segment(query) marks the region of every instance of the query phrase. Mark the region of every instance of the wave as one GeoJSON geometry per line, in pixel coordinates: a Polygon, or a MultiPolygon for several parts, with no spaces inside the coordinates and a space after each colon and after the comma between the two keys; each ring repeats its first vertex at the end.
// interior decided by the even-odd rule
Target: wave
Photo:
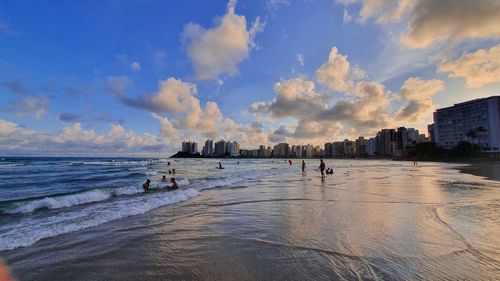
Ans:
{"type": "Polygon", "coordinates": [[[126,200],[116,203],[101,204],[73,212],[44,219],[28,218],[8,227],[5,232],[0,226],[0,251],[6,250],[10,250],[31,245],[42,239],[48,238],[96,226],[101,224],[135,215],[138,215],[159,207],[185,201],[191,198],[198,196],[199,192],[192,188],[188,189],[165,193],[152,194],[146,198],[134,198],[134,200],[126,200]]]}
{"type": "MultiPolygon", "coordinates": [[[[95,189],[77,193],[52,197],[47,197],[40,199],[24,202],[17,203],[12,207],[3,211],[4,213],[9,214],[31,213],[38,210],[49,209],[57,209],[75,206],[90,203],[104,201],[109,199],[114,196],[127,195],[143,193],[142,183],[131,186],[115,188],[109,188],[95,189]]],[[[177,182],[182,186],[189,186],[189,180],[185,179],[181,179],[177,182]]]]}
{"type": "Polygon", "coordinates": [[[1,165],[0,163],[0,168],[7,168],[11,167],[24,166],[24,164],[16,163],[2,163],[1,165]]]}
{"type": "MultiPolygon", "coordinates": [[[[202,179],[198,182],[189,186],[189,181],[185,179],[179,179],[180,190],[169,192],[160,192],[144,193],[139,186],[114,189],[115,194],[126,194],[143,193],[136,196],[119,196],[114,200],[107,200],[107,194],[100,194],[94,190],[72,195],[62,196],[54,201],[49,200],[45,203],[44,199],[38,201],[40,205],[46,204],[51,208],[67,205],[95,202],[87,200],[106,200],[95,204],[90,204],[71,209],[61,209],[43,216],[31,216],[0,226],[0,251],[13,249],[31,245],[42,239],[53,237],[63,234],[77,231],[127,217],[142,214],[160,207],[188,200],[199,195],[202,190],[223,187],[230,187],[248,180],[285,172],[290,169],[275,169],[277,170],[256,171],[228,174],[221,178],[212,180],[202,179]]],[[[24,210],[30,210],[26,206],[24,210]]],[[[36,205],[34,202],[30,204],[36,205]]]]}
{"type": "Polygon", "coordinates": [[[144,166],[148,164],[148,161],[144,160],[132,161],[120,161],[110,160],[108,161],[86,161],[70,162],[70,165],[76,166],[95,165],[140,165],[144,166]]]}

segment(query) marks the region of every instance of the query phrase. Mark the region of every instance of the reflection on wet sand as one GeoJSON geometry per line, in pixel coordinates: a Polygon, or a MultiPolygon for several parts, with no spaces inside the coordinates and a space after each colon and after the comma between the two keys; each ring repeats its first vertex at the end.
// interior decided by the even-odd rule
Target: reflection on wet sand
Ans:
{"type": "MultiPolygon", "coordinates": [[[[335,167],[335,175],[329,175],[323,180],[312,170],[304,177],[298,169],[281,174],[254,179],[233,186],[202,191],[201,195],[185,202],[156,209],[145,214],[104,224],[91,229],[45,240],[30,247],[20,248],[4,254],[15,273],[21,280],[41,280],[130,279],[153,280],[164,279],[179,280],[273,280],[277,279],[316,280],[364,279],[405,280],[499,280],[500,254],[499,225],[500,183],[460,172],[451,164],[421,163],[417,168],[404,163],[385,161],[327,161],[327,165],[335,167]]],[[[307,166],[314,167],[312,160],[307,166]]]]}

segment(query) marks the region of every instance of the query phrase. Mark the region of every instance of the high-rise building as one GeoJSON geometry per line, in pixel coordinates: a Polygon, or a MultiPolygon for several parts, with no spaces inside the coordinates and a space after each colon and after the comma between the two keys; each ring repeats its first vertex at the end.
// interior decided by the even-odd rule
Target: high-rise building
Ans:
{"type": "Polygon", "coordinates": [[[355,156],[356,154],[356,149],[355,142],[347,139],[345,139],[343,143],[344,147],[344,156],[351,158],[355,156]]]}
{"type": "Polygon", "coordinates": [[[290,153],[289,148],[289,144],[285,143],[280,143],[275,146],[274,156],[277,157],[289,157],[290,153]]]}
{"type": "Polygon", "coordinates": [[[365,138],[361,136],[355,141],[355,145],[356,155],[358,157],[366,157],[368,153],[367,152],[368,140],[364,139],[365,138]]]}
{"type": "Polygon", "coordinates": [[[397,146],[396,137],[396,130],[392,129],[382,129],[382,130],[378,132],[375,139],[376,141],[376,150],[378,155],[386,156],[390,156],[395,154],[397,146]]]}
{"type": "Polygon", "coordinates": [[[224,155],[226,151],[226,142],[224,140],[220,140],[216,142],[214,148],[214,155],[217,156],[224,156],[224,155]]]}
{"type": "Polygon", "coordinates": [[[305,157],[303,155],[303,146],[301,145],[297,145],[295,148],[295,157],[297,158],[301,158],[305,157]]]}
{"type": "Polygon", "coordinates": [[[339,141],[337,141],[333,143],[333,157],[340,158],[344,157],[344,143],[339,141]]]}
{"type": "Polygon", "coordinates": [[[467,141],[475,145],[479,146],[481,150],[490,151],[498,151],[500,148],[500,96],[492,96],[492,97],[477,99],[456,104],[449,107],[438,109],[434,114],[434,138],[437,145],[449,149],[455,147],[460,141],[467,141]]]}
{"type": "MultiPolygon", "coordinates": [[[[309,144],[305,146],[305,158],[313,158],[314,156],[314,149],[313,145],[309,144]]],[[[303,149],[304,150],[304,146],[303,149]]],[[[302,152],[304,153],[304,151],[302,152]]]]}
{"type": "Polygon", "coordinates": [[[264,145],[260,145],[259,148],[259,153],[258,153],[260,158],[265,158],[267,157],[266,153],[266,149],[264,145]]]}
{"type": "Polygon", "coordinates": [[[333,157],[333,144],[331,143],[325,143],[324,145],[325,157],[333,157]]]}
{"type": "Polygon", "coordinates": [[[225,153],[226,153],[233,157],[239,156],[239,144],[235,141],[231,142],[226,142],[226,148],[225,153]]]}
{"type": "Polygon", "coordinates": [[[198,153],[198,147],[196,142],[192,141],[183,141],[182,144],[182,150],[180,151],[191,154],[195,154],[198,153]]]}
{"type": "Polygon", "coordinates": [[[429,139],[430,142],[435,142],[434,129],[434,124],[429,124],[427,127],[429,139]]]}
{"type": "Polygon", "coordinates": [[[376,147],[377,149],[376,143],[376,139],[372,137],[372,138],[369,139],[367,145],[367,155],[370,156],[375,156],[377,153],[376,147]]]}
{"type": "Polygon", "coordinates": [[[210,157],[214,155],[213,139],[209,139],[205,141],[205,144],[202,150],[202,155],[208,157],[210,157]]]}

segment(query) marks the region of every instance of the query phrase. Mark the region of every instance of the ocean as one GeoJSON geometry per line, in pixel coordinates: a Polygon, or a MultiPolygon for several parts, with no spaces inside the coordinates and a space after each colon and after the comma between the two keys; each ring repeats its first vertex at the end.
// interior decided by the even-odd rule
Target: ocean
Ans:
{"type": "Polygon", "coordinates": [[[293,165],[282,159],[159,159],[125,158],[0,158],[0,254],[16,278],[23,280],[325,280],[365,279],[408,280],[424,279],[439,280],[500,280],[500,182],[461,172],[467,165],[424,162],[419,163],[378,160],[326,160],[327,167],[333,167],[335,173],[322,180],[317,169],[320,160],[306,159],[307,175],[300,174],[300,160],[293,160],[293,165]],[[144,192],[141,184],[148,178],[160,186],[168,185],[159,180],[164,175],[177,178],[181,190],[144,192]],[[216,169],[220,160],[225,169],[216,169]],[[175,175],[167,173],[169,169],[176,169],[175,175]]]}

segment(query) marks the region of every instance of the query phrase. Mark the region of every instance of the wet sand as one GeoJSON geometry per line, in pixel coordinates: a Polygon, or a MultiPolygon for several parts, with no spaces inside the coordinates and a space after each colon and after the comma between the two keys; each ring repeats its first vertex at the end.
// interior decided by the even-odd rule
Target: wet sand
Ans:
{"type": "MultiPolygon", "coordinates": [[[[456,164],[424,163],[414,166],[406,162],[326,160],[327,167],[334,167],[335,174],[322,180],[314,169],[318,161],[307,160],[308,174],[302,177],[299,166],[293,166],[279,175],[261,176],[228,186],[204,190],[199,195],[187,201],[161,207],[142,214],[113,221],[90,228],[42,240],[32,245],[0,253],[4,257],[18,280],[314,280],[351,280],[356,279],[381,280],[500,280],[500,213],[500,183],[466,173],[458,172],[456,164]]],[[[248,164],[243,162],[239,165],[260,165],[253,162],[248,164]]],[[[227,165],[225,173],[230,173],[231,166],[227,165]]]]}
{"type": "Polygon", "coordinates": [[[477,163],[471,163],[470,166],[461,166],[458,168],[461,172],[470,174],[486,178],[492,180],[500,181],[500,162],[479,162],[477,163]]]}

